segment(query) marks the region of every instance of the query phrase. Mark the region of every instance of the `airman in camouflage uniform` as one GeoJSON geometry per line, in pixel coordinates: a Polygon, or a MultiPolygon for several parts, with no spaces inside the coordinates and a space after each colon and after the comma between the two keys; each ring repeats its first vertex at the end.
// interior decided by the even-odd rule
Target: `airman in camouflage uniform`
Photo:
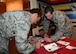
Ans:
{"type": "Polygon", "coordinates": [[[62,37],[65,36],[65,37],[70,38],[72,34],[72,21],[67,17],[66,14],[63,12],[62,11],[55,11],[52,9],[52,7],[47,7],[45,8],[46,10],[45,10],[45,15],[47,18],[44,18],[44,23],[43,26],[44,26],[44,30],[46,34],[48,32],[49,24],[50,24],[50,21],[49,20],[51,20],[54,21],[55,25],[57,26],[57,30],[56,30],[56,33],[54,35],[50,37],[50,39],[51,41],[56,41],[59,40],[62,37]],[[48,19],[50,19],[48,20],[48,19]]]}
{"type": "MultiPolygon", "coordinates": [[[[19,10],[15,10],[17,11],[6,12],[0,15],[0,54],[9,54],[8,51],[8,47],[9,41],[11,37],[15,37],[16,42],[16,46],[19,52],[23,54],[29,54],[35,49],[35,45],[34,44],[30,44],[27,38],[27,34],[28,34],[30,27],[31,23],[30,19],[31,21],[31,13],[26,11],[19,10]]],[[[36,13],[35,11],[34,13],[36,13]]]]}

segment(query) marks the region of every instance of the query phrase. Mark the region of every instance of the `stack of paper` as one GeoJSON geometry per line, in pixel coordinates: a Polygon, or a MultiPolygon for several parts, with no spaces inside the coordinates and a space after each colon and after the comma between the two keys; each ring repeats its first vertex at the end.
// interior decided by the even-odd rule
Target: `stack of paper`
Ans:
{"type": "Polygon", "coordinates": [[[52,43],[50,44],[44,45],[44,47],[48,52],[52,52],[57,50],[60,49],[59,45],[58,47],[56,43],[52,43]]]}

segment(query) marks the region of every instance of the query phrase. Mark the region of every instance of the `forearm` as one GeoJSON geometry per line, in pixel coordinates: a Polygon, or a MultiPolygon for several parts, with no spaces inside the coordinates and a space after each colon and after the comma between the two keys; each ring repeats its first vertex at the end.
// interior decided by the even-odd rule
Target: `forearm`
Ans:
{"type": "Polygon", "coordinates": [[[18,43],[18,39],[17,38],[16,45],[16,46],[19,52],[25,54],[29,54],[35,49],[35,45],[34,44],[30,44],[28,40],[23,41],[19,42],[18,43]]]}
{"type": "Polygon", "coordinates": [[[52,36],[50,37],[51,41],[57,41],[63,36],[63,32],[57,32],[52,36]]]}

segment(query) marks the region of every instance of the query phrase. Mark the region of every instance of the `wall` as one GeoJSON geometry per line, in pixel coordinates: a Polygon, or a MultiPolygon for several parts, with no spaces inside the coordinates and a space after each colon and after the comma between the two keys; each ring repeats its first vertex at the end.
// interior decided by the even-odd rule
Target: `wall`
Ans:
{"type": "Polygon", "coordinates": [[[0,2],[0,14],[5,12],[6,10],[6,4],[2,2],[0,2]]]}
{"type": "Polygon", "coordinates": [[[71,39],[76,40],[76,27],[73,27],[73,30],[71,39]]]}

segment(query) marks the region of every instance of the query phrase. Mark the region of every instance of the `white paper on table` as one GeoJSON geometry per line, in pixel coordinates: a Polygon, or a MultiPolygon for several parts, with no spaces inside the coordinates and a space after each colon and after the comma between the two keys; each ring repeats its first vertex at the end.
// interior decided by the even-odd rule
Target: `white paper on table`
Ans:
{"type": "Polygon", "coordinates": [[[66,46],[67,49],[72,50],[76,50],[76,47],[68,45],[69,46],[66,46]]]}
{"type": "Polygon", "coordinates": [[[58,43],[66,46],[70,44],[70,42],[66,42],[66,41],[65,41],[60,40],[56,42],[58,43]]]}
{"type": "Polygon", "coordinates": [[[50,44],[44,45],[44,47],[48,52],[52,52],[57,50],[61,47],[57,46],[57,44],[56,43],[52,43],[50,44]]]}

